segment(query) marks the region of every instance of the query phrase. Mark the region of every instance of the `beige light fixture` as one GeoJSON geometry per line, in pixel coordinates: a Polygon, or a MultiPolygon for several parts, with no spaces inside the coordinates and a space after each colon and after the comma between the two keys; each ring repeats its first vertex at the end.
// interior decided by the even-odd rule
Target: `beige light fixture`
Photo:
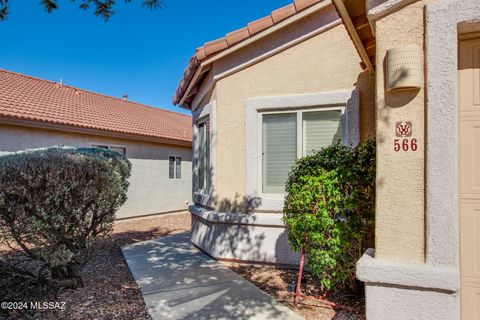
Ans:
{"type": "Polygon", "coordinates": [[[421,87],[423,70],[422,65],[422,49],[417,46],[409,45],[411,46],[398,47],[387,50],[386,62],[387,75],[386,80],[387,91],[408,90],[417,89],[421,87]]]}

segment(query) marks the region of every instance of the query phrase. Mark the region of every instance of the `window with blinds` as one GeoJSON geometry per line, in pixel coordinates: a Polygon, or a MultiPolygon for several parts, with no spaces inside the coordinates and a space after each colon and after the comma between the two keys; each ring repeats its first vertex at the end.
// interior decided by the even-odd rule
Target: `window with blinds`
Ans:
{"type": "Polygon", "coordinates": [[[342,122],[343,108],[333,108],[325,110],[302,110],[285,113],[271,114],[264,114],[261,116],[262,120],[262,192],[268,194],[280,194],[284,193],[284,186],[289,173],[297,158],[297,157],[304,156],[329,145],[336,144],[342,141],[342,122]]]}
{"type": "Polygon", "coordinates": [[[174,179],[175,177],[175,157],[170,156],[169,159],[169,179],[174,179]]]}
{"type": "Polygon", "coordinates": [[[341,142],[342,140],[342,129],[341,120],[342,114],[341,110],[332,110],[328,111],[323,111],[303,112],[302,127],[303,125],[303,155],[308,155],[315,151],[319,150],[324,147],[341,142]]]}
{"type": "Polygon", "coordinates": [[[262,150],[263,164],[263,193],[283,193],[284,189],[284,184],[288,174],[296,159],[297,153],[297,116],[295,112],[291,114],[275,114],[263,116],[263,146],[262,150]]]}
{"type": "Polygon", "coordinates": [[[210,181],[210,171],[211,173],[210,164],[210,129],[209,120],[207,120],[198,124],[198,154],[197,167],[198,171],[197,182],[197,191],[206,191],[209,189],[210,181]]]}

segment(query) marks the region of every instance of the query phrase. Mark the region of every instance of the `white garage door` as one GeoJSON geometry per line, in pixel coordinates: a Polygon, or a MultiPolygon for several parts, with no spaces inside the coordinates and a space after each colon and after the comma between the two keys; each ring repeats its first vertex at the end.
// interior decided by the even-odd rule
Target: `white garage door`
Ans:
{"type": "Polygon", "coordinates": [[[460,42],[459,58],[459,168],[460,172],[459,181],[460,234],[461,286],[462,320],[480,320],[480,38],[460,42]]]}

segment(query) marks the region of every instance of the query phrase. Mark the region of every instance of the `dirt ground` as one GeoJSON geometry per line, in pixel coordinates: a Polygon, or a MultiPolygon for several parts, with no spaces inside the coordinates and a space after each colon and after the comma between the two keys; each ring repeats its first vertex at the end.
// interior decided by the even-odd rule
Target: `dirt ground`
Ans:
{"type": "MultiPolygon", "coordinates": [[[[114,230],[109,237],[97,240],[94,246],[92,257],[82,270],[83,287],[76,290],[66,290],[60,293],[55,297],[49,297],[46,301],[65,302],[65,309],[52,311],[44,310],[30,318],[51,320],[64,319],[103,319],[137,320],[150,319],[139,289],[131,275],[121,252],[120,248],[126,244],[153,239],[159,237],[190,230],[191,224],[191,219],[188,212],[173,214],[169,214],[152,217],[119,221],[115,223],[114,230]]],[[[364,300],[356,297],[340,296],[330,296],[327,300],[353,309],[357,312],[340,308],[334,309],[330,305],[314,300],[301,299],[299,308],[295,309],[290,303],[291,297],[289,290],[293,290],[297,272],[293,270],[278,269],[271,267],[256,267],[230,264],[229,267],[256,285],[261,289],[309,320],[317,319],[322,320],[357,320],[364,319],[363,313],[364,300]]],[[[314,280],[307,275],[304,279],[303,293],[309,296],[321,296],[314,280]]],[[[25,315],[10,313],[9,319],[28,319],[25,315]]]]}
{"type": "MultiPolygon", "coordinates": [[[[170,214],[146,218],[119,221],[115,223],[114,231],[108,238],[98,239],[94,246],[92,257],[82,270],[82,278],[84,282],[84,287],[74,290],[66,290],[60,293],[55,297],[51,297],[45,301],[65,302],[65,310],[48,311],[44,310],[32,318],[49,320],[66,319],[95,319],[102,320],[106,319],[137,320],[150,319],[140,292],[127,266],[120,249],[123,245],[155,238],[189,230],[191,225],[190,214],[186,213],[170,214]]],[[[26,319],[27,315],[10,313],[9,318],[14,319],[26,319]]]]}
{"type": "MultiPolygon", "coordinates": [[[[294,291],[297,274],[295,270],[280,269],[272,267],[257,267],[234,264],[227,264],[228,267],[239,274],[282,303],[301,315],[307,320],[364,320],[364,298],[348,295],[329,295],[323,298],[328,302],[326,303],[319,300],[300,298],[298,308],[293,307],[293,298],[291,292],[294,291]],[[334,303],[340,307],[334,308],[328,303],[334,303]]],[[[312,298],[324,295],[320,290],[314,279],[306,273],[302,280],[302,293],[312,298]]]]}

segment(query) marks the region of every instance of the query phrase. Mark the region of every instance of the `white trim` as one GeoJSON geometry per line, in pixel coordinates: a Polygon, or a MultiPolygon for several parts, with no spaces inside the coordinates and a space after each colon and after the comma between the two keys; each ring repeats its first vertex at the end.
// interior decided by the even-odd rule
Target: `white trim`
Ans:
{"type": "Polygon", "coordinates": [[[358,278],[362,281],[368,283],[395,285],[405,287],[409,287],[429,289],[433,291],[441,291],[458,292],[460,288],[460,282],[457,276],[457,269],[448,267],[437,267],[425,264],[418,264],[404,263],[387,260],[382,260],[374,257],[374,249],[369,249],[358,262],[356,273],[358,278]]]}
{"type": "Polygon", "coordinates": [[[418,1],[419,0],[367,0],[366,6],[367,12],[367,18],[373,26],[375,21],[396,11],[405,6],[418,1]]]}
{"type": "MultiPolygon", "coordinates": [[[[206,60],[201,62],[181,99],[178,104],[183,106],[190,90],[192,90],[201,74],[210,70],[212,63],[245,47],[270,35],[271,34],[325,8],[332,4],[332,0],[325,0],[314,5],[270,27],[239,43],[234,45],[206,60]]],[[[292,41],[278,48],[273,54],[269,55],[267,53],[257,58],[258,61],[251,63],[248,62],[243,64],[230,73],[228,71],[220,75],[220,78],[214,79],[213,84],[215,84],[217,80],[221,79],[229,75],[244,69],[269,57],[274,54],[287,49],[314,36],[329,29],[341,24],[341,20],[339,19],[334,22],[327,25],[319,29],[319,33],[314,31],[297,39],[298,41],[292,41]]]]}
{"type": "Polygon", "coordinates": [[[341,19],[337,19],[337,20],[325,25],[324,26],[302,36],[280,46],[259,56],[219,74],[215,75],[213,79],[214,83],[222,79],[245,69],[251,66],[267,59],[298,44],[316,36],[333,28],[337,26],[342,24],[341,19]]]}
{"type": "Polygon", "coordinates": [[[279,111],[284,112],[290,110],[306,109],[325,106],[330,109],[333,106],[345,106],[346,109],[343,127],[347,130],[343,132],[346,144],[355,145],[359,143],[359,101],[357,92],[354,90],[338,90],[313,93],[295,94],[283,96],[276,96],[249,98],[246,102],[245,115],[246,141],[246,195],[261,198],[261,203],[257,210],[264,211],[281,211],[283,208],[283,195],[265,195],[260,192],[261,188],[261,182],[259,178],[261,174],[261,164],[259,160],[259,151],[261,144],[258,116],[260,112],[279,111]]]}
{"type": "Polygon", "coordinates": [[[202,67],[218,60],[234,52],[251,44],[276,32],[281,29],[286,27],[306,17],[333,4],[331,0],[325,0],[314,5],[268,28],[229,48],[216,55],[202,63],[202,67]]]}
{"type": "Polygon", "coordinates": [[[174,171],[173,178],[170,178],[170,167],[168,168],[168,172],[169,180],[181,180],[183,176],[182,170],[180,165],[180,171],[181,177],[179,178],[177,178],[177,159],[180,158],[180,163],[181,165],[183,161],[182,156],[169,154],[168,157],[168,167],[170,164],[170,158],[174,158],[174,171]]]}
{"type": "Polygon", "coordinates": [[[193,132],[192,137],[192,149],[193,153],[192,158],[192,177],[193,199],[194,202],[208,207],[212,207],[214,203],[216,157],[216,101],[213,101],[201,108],[195,110],[192,115],[193,126],[192,127],[193,132]],[[210,157],[209,161],[211,170],[210,173],[210,183],[209,190],[205,191],[204,190],[200,191],[196,190],[196,182],[198,174],[197,172],[198,148],[197,142],[198,130],[198,124],[207,117],[209,117],[210,125],[210,157]]]}

